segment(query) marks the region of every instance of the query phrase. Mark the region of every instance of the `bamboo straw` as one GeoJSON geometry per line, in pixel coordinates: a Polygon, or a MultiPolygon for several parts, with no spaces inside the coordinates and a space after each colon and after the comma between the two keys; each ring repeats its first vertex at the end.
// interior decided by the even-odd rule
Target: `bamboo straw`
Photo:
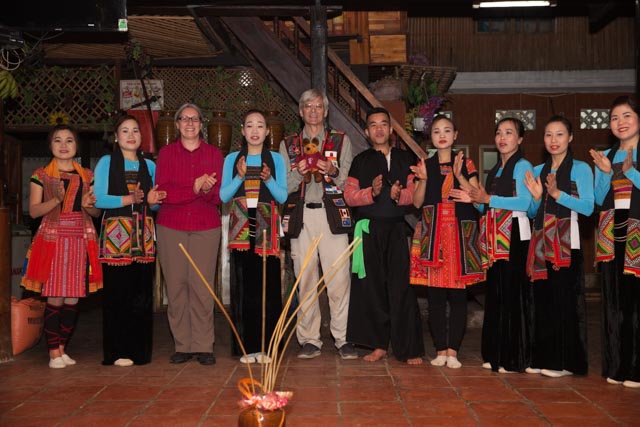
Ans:
{"type": "MultiPolygon", "coordinates": [[[[287,348],[299,322],[296,315],[306,303],[309,298],[313,298],[317,299],[321,293],[323,291],[342,265],[346,262],[362,241],[357,237],[336,259],[328,272],[323,274],[319,279],[313,288],[311,288],[300,303],[276,338],[275,333],[271,341],[279,344],[282,340],[283,336],[293,320],[296,319],[295,326],[290,332],[283,348],[287,348]],[[318,288],[318,285],[324,281],[323,287],[318,288]]],[[[263,379],[264,388],[271,391],[275,385],[276,378],[284,356],[284,352],[278,356],[279,351],[278,346],[270,346],[271,353],[273,357],[272,363],[267,370],[267,377],[263,379]]],[[[301,272],[294,288],[299,284],[300,277],[303,277],[301,272]]],[[[305,314],[309,307],[302,312],[305,314]]]]}
{"type": "Polygon", "coordinates": [[[263,228],[262,243],[262,311],[262,319],[261,342],[261,355],[260,359],[261,375],[261,379],[264,379],[265,363],[265,346],[266,324],[265,326],[266,318],[266,285],[267,287],[266,278],[266,263],[267,259],[266,254],[267,245],[266,238],[267,230],[263,228]]]}
{"type": "MultiPolygon", "coordinates": [[[[231,319],[220,300],[218,298],[207,280],[203,275],[183,245],[179,242],[179,246],[196,272],[211,294],[215,302],[221,310],[230,325],[235,336],[238,341],[239,345],[244,356],[248,355],[247,354],[245,348],[241,339],[231,319]]],[[[253,393],[255,393],[253,376],[252,371],[249,365],[247,366],[252,385],[253,393]]]]}

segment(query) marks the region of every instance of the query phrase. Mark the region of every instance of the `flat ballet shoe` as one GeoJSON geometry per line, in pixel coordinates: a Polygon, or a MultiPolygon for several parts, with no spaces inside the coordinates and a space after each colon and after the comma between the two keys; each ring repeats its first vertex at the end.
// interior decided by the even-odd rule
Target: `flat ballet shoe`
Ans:
{"type": "Polygon", "coordinates": [[[75,365],[76,363],[77,362],[66,354],[62,354],[61,358],[65,364],[65,365],[69,366],[70,365],[75,365]]]}
{"type": "Polygon", "coordinates": [[[430,364],[433,366],[438,366],[438,367],[446,365],[447,357],[443,355],[438,355],[438,356],[430,361],[430,364]]]}
{"type": "Polygon", "coordinates": [[[448,368],[455,369],[459,369],[462,365],[457,358],[458,357],[452,356],[447,356],[446,361],[446,365],[448,368]]]}
{"type": "Polygon", "coordinates": [[[122,367],[128,367],[133,365],[134,364],[132,360],[127,358],[118,358],[114,363],[115,366],[122,367]]]}

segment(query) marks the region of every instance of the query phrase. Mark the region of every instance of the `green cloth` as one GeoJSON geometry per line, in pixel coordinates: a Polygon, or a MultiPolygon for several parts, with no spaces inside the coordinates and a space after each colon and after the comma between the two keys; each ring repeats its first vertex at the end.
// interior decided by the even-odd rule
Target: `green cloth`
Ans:
{"type": "MultiPolygon", "coordinates": [[[[360,243],[353,253],[352,264],[352,273],[357,273],[359,279],[365,278],[366,276],[364,261],[363,245],[364,244],[360,243]]],[[[355,226],[354,234],[354,238],[358,237],[358,238],[362,239],[362,232],[369,234],[369,227],[370,219],[362,219],[357,222],[355,226]]]]}

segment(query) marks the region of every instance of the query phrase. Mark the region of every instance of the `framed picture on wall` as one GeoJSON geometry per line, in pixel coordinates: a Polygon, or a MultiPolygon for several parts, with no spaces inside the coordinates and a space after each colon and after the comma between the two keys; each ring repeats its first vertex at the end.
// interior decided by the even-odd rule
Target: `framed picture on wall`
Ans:
{"type": "MultiPolygon", "coordinates": [[[[147,108],[144,97],[144,93],[140,80],[120,80],[120,108],[124,110],[143,110],[147,108]]],[[[163,80],[155,79],[145,80],[145,85],[148,97],[150,98],[152,110],[157,111],[163,110],[164,106],[163,80]]]]}

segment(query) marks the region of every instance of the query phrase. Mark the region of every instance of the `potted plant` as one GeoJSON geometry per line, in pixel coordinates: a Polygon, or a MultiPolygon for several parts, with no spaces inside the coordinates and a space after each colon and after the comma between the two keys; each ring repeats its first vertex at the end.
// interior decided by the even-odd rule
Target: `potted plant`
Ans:
{"type": "Polygon", "coordinates": [[[408,87],[405,100],[408,106],[407,119],[405,125],[408,131],[427,131],[435,114],[444,101],[443,97],[438,95],[438,83],[425,73],[423,73],[418,81],[411,82],[408,87]]]}

